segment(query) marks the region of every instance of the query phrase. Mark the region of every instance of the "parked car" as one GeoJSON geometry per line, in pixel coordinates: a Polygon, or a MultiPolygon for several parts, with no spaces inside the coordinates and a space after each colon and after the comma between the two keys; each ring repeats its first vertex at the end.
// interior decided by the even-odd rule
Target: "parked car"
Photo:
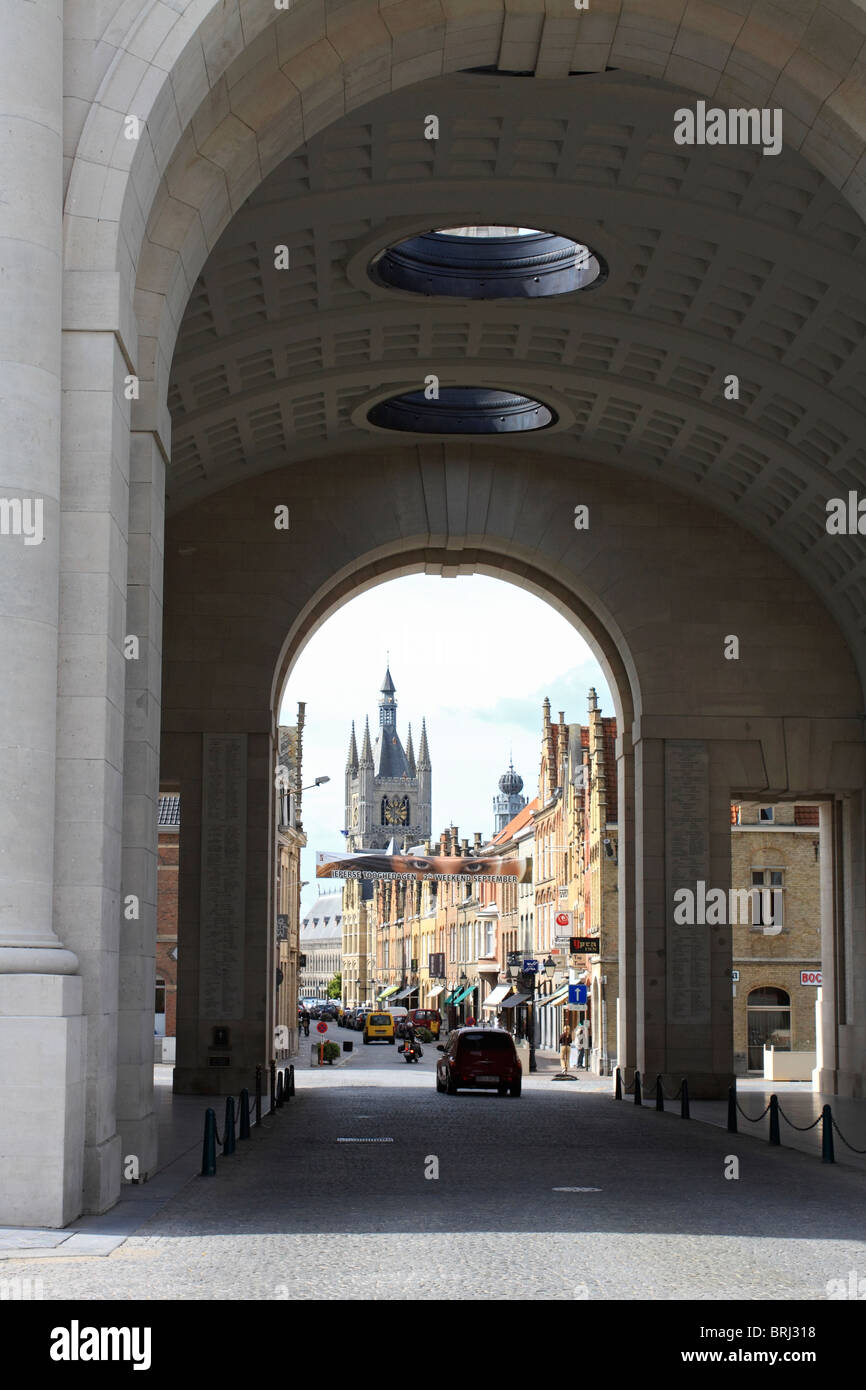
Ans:
{"type": "Polygon", "coordinates": [[[326,1005],[320,1009],[318,1016],[322,1021],[331,1021],[336,1022],[338,1015],[336,1006],[326,1005]]]}
{"type": "Polygon", "coordinates": [[[391,1013],[383,1011],[374,1011],[367,1015],[364,1024],[363,1043],[367,1044],[374,1041],[385,1041],[391,1045],[395,1044],[395,1022],[391,1013]]]}
{"type": "Polygon", "coordinates": [[[522,1067],[511,1034],[501,1029],[481,1029],[473,1027],[452,1031],[447,1044],[439,1044],[438,1049],[443,1055],[436,1064],[436,1090],[453,1096],[461,1088],[484,1089],[496,1089],[500,1097],[509,1094],[516,1097],[521,1095],[522,1067]]]}

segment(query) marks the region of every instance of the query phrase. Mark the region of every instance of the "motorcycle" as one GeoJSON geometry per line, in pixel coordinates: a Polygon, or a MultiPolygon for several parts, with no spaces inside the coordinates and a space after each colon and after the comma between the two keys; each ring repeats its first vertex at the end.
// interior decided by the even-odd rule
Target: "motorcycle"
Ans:
{"type": "Polygon", "coordinates": [[[408,1039],[398,1050],[402,1053],[407,1064],[413,1062],[417,1062],[423,1054],[420,1044],[415,1039],[408,1039]]]}

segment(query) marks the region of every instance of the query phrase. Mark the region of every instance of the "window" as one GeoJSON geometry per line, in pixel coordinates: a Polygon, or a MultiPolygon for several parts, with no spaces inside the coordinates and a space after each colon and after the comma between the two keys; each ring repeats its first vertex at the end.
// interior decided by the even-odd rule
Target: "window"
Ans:
{"type": "Polygon", "coordinates": [[[751,871],[752,893],[752,928],[781,928],[784,924],[784,870],[759,869],[751,871]]]}
{"type": "Polygon", "coordinates": [[[774,807],[761,807],[759,810],[759,821],[764,822],[774,822],[774,807]]]}
{"type": "Polygon", "coordinates": [[[165,1014],[166,1008],[166,985],[164,979],[157,979],[155,983],[155,1001],[154,1012],[158,1014],[165,1014]]]}

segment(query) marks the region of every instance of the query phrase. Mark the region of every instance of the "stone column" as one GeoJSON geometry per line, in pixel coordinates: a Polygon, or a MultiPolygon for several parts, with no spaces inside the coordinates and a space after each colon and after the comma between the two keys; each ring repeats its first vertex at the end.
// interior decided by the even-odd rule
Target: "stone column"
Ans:
{"type": "Polygon", "coordinates": [[[178,1014],[174,1091],[186,1094],[236,1094],[239,1088],[252,1085],[256,1064],[267,1065],[273,1053],[273,1017],[275,982],[274,928],[269,910],[271,777],[268,735],[227,732],[167,736],[164,762],[175,778],[180,768],[181,824],[178,942],[178,1014]]]}
{"type": "Polygon", "coordinates": [[[732,1080],[731,930],[727,918],[730,877],[730,790],[713,764],[710,745],[703,740],[643,740],[636,746],[636,848],[638,944],[638,1064],[649,1085],[659,1072],[672,1087],[687,1076],[692,1097],[723,1096],[732,1080]],[[706,897],[715,888],[724,894],[723,921],[707,922],[706,897]],[[675,920],[678,890],[690,892],[694,909],[691,922],[675,920]]]}
{"type": "Polygon", "coordinates": [[[635,778],[634,755],[629,735],[619,735],[620,752],[617,761],[618,797],[617,869],[618,907],[618,977],[619,999],[617,1014],[618,1036],[618,1065],[630,1079],[637,1064],[636,1008],[637,1004],[635,894],[635,778]]]}
{"type": "MultiPolygon", "coordinates": [[[[836,987],[840,1007],[838,1037],[838,1094],[862,1099],[866,1094],[866,825],[864,821],[864,792],[858,791],[844,798],[842,805],[841,831],[844,853],[844,912],[841,955],[845,972],[836,987]]],[[[825,855],[822,842],[821,859],[825,855]]]]}
{"type": "Polygon", "coordinates": [[[0,665],[0,1110],[9,1120],[0,1163],[0,1224],[64,1224],[81,1210],[84,1027],[78,961],[53,930],[54,838],[60,487],[62,208],[62,0],[0,0],[0,269],[0,437],[4,442],[0,488],[0,648],[7,656],[0,665]]]}
{"type": "Polygon", "coordinates": [[[165,462],[154,433],[141,431],[131,435],[126,644],[126,714],[125,723],[122,885],[125,904],[121,929],[119,979],[117,1123],[121,1135],[124,1171],[141,1180],[155,1169],[157,1157],[157,1124],[153,1107],[154,995],[158,861],[158,812],[161,693],[162,607],[165,462]]]}

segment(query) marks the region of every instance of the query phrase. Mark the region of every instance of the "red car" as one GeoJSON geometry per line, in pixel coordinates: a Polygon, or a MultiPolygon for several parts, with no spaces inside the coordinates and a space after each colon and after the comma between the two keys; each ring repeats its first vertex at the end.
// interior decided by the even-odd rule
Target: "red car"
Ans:
{"type": "Polygon", "coordinates": [[[500,1096],[508,1094],[516,1097],[521,1095],[522,1067],[511,1035],[504,1030],[494,1029],[463,1028],[452,1032],[447,1045],[439,1045],[438,1050],[444,1054],[437,1062],[436,1075],[436,1090],[453,1096],[460,1088],[495,1089],[500,1096]]]}
{"type": "Polygon", "coordinates": [[[407,1021],[411,1021],[415,1028],[423,1027],[427,1029],[433,1034],[434,1038],[438,1038],[441,1030],[441,1013],[437,1010],[417,1008],[408,1010],[408,1017],[407,1021]]]}

